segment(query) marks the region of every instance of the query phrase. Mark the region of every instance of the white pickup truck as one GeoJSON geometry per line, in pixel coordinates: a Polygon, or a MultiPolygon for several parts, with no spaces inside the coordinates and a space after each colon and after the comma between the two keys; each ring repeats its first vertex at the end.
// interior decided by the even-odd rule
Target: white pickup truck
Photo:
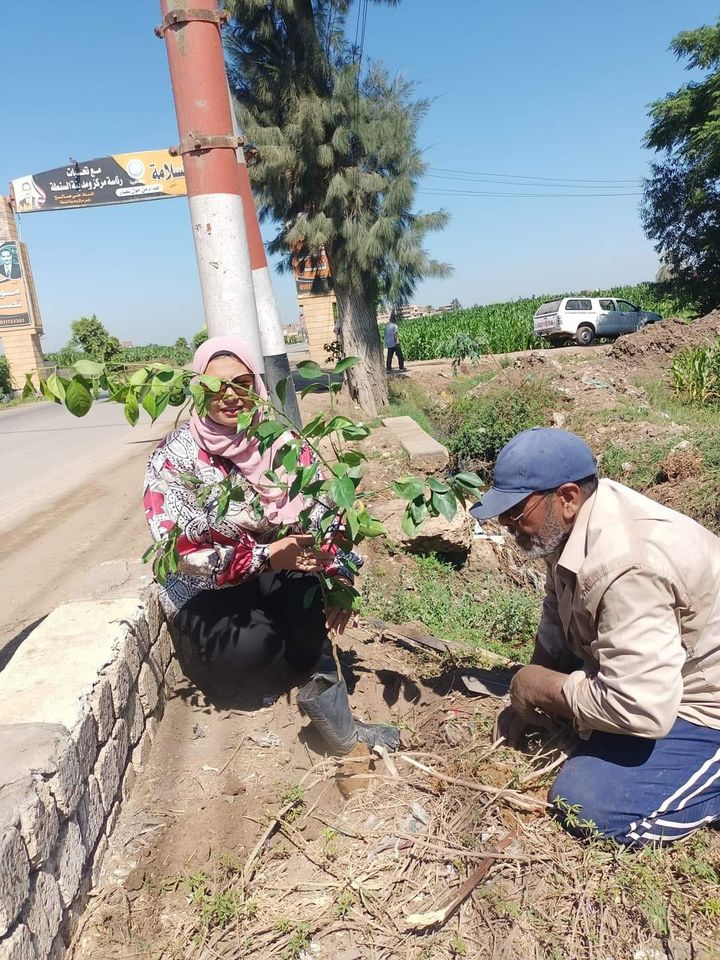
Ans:
{"type": "Polygon", "coordinates": [[[534,331],[539,336],[548,338],[554,345],[571,340],[582,346],[589,346],[597,337],[614,338],[623,334],[635,332],[647,324],[663,319],[659,314],[641,309],[627,300],[608,297],[567,297],[543,303],[534,314],[534,331]]]}

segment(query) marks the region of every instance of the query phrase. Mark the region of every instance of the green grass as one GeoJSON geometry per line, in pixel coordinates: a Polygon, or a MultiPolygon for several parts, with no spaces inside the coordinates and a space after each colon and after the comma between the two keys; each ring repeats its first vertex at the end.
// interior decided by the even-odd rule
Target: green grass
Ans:
{"type": "Polygon", "coordinates": [[[402,584],[389,594],[386,581],[370,572],[363,578],[363,609],[366,614],[397,623],[416,621],[422,623],[428,631],[442,639],[464,642],[481,649],[488,649],[512,659],[527,661],[531,655],[540,614],[540,601],[537,595],[509,586],[491,586],[483,600],[459,575],[455,566],[433,555],[410,557],[413,566],[404,572],[402,584]]]}
{"type": "Polygon", "coordinates": [[[408,416],[415,420],[421,428],[436,439],[443,440],[438,424],[431,416],[432,402],[426,393],[418,386],[411,381],[407,382],[397,382],[391,381],[389,385],[390,415],[394,417],[408,416]]]}
{"type": "Polygon", "coordinates": [[[533,316],[540,303],[570,295],[613,296],[623,298],[638,304],[644,309],[658,312],[663,316],[695,316],[692,306],[668,296],[654,283],[642,283],[637,285],[615,287],[604,290],[582,291],[578,290],[557,294],[537,296],[400,321],[398,325],[400,338],[405,356],[409,360],[426,360],[452,356],[452,344],[459,335],[464,335],[481,344],[484,353],[502,353],[548,345],[534,336],[533,316]]]}
{"type": "Polygon", "coordinates": [[[468,394],[458,396],[443,413],[442,423],[450,452],[458,463],[464,467],[470,464],[486,480],[490,480],[493,464],[501,448],[517,433],[535,426],[548,425],[551,410],[559,401],[559,394],[547,383],[541,379],[534,379],[523,386],[499,386],[482,394],[468,394]]]}

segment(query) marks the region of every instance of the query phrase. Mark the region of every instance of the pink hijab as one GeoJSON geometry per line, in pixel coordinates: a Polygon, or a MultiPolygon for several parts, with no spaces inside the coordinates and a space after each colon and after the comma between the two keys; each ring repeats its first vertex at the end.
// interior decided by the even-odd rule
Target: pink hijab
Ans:
{"type": "MultiPolygon", "coordinates": [[[[272,484],[265,474],[272,469],[275,452],[293,437],[289,432],[280,436],[270,449],[261,454],[257,440],[247,438],[244,432],[237,433],[235,427],[218,424],[209,417],[201,417],[194,410],[190,420],[190,432],[200,447],[209,453],[230,460],[258,494],[267,520],[276,525],[293,524],[306,504],[300,495],[289,501],[287,491],[272,484]]],[[[253,373],[255,393],[265,401],[268,397],[267,390],[250,354],[240,337],[215,337],[207,340],[197,350],[192,361],[192,370],[197,374],[203,374],[212,358],[219,353],[231,353],[253,373]]],[[[285,478],[281,467],[276,471],[280,477],[285,478]]]]}

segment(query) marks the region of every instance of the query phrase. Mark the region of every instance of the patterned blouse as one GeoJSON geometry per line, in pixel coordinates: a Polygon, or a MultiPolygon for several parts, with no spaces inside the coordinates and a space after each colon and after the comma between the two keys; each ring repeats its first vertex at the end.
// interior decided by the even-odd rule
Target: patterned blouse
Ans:
{"type": "MultiPolygon", "coordinates": [[[[279,527],[256,514],[257,494],[230,460],[212,455],[199,447],[186,422],[165,437],[153,453],[147,467],[144,495],[145,514],[153,537],[157,542],[176,526],[181,531],[177,544],[180,560],[178,574],[169,574],[160,592],[160,600],[170,621],[184,605],[199,592],[236,585],[269,569],[268,545],[276,539],[279,527]],[[193,478],[205,484],[218,483],[231,476],[233,486],[242,488],[245,499],[231,499],[225,517],[217,518],[218,494],[212,491],[203,504],[199,502],[193,478]]],[[[356,553],[345,553],[332,543],[324,548],[334,554],[333,564],[325,572],[353,579],[344,561],[350,559],[358,566],[363,562],[356,553]]],[[[327,508],[319,503],[310,515],[310,528],[315,531],[327,508]]],[[[308,466],[317,460],[313,451],[305,444],[299,459],[299,466],[308,466]]],[[[328,532],[328,541],[343,529],[337,521],[328,532]]],[[[294,526],[289,533],[301,532],[294,526]]]]}

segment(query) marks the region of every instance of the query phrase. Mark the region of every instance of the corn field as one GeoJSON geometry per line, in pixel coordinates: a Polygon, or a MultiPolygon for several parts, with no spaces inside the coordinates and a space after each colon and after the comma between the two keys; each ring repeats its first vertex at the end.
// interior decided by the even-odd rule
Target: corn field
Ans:
{"type": "MultiPolygon", "coordinates": [[[[505,353],[548,345],[534,336],[533,316],[539,305],[545,301],[575,294],[558,294],[526,298],[507,302],[475,307],[399,321],[399,334],[404,356],[409,360],[426,360],[454,356],[459,337],[470,338],[475,342],[478,353],[505,353]]],[[[575,291],[577,295],[611,296],[629,300],[644,309],[659,312],[661,316],[694,315],[686,306],[659,294],[655,284],[644,283],[632,286],[625,286],[595,291],[575,291]]]]}
{"type": "Polygon", "coordinates": [[[675,357],[671,367],[671,374],[677,396],[684,401],[704,405],[714,405],[720,403],[720,339],[715,344],[707,348],[699,347],[687,349],[675,357]]]}

